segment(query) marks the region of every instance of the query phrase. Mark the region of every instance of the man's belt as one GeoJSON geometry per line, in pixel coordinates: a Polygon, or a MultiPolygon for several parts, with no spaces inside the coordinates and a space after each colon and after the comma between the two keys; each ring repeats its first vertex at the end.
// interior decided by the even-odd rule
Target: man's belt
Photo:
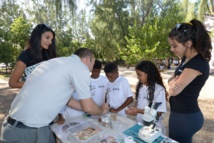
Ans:
{"type": "Polygon", "coordinates": [[[18,122],[16,126],[16,127],[21,128],[29,128],[34,129],[32,128],[37,129],[35,127],[31,127],[27,126],[21,122],[19,121],[15,121],[17,120],[10,118],[12,117],[8,117],[7,120],[7,121],[10,125],[14,125],[15,122],[18,122]]]}

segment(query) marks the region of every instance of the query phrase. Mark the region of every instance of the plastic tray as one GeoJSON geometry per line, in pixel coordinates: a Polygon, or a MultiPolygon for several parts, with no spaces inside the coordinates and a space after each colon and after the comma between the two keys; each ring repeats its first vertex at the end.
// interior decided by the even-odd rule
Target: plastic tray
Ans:
{"type": "Polygon", "coordinates": [[[90,142],[91,140],[95,140],[93,139],[99,137],[97,136],[103,133],[104,131],[104,130],[101,126],[97,125],[94,123],[90,121],[86,121],[80,124],[75,126],[68,129],[69,134],[68,137],[69,140],[72,141],[75,139],[77,142],[81,143],[90,142]],[[79,132],[89,127],[93,127],[92,128],[96,129],[97,133],[85,140],[82,140],[75,136],[74,134],[79,132]]]}

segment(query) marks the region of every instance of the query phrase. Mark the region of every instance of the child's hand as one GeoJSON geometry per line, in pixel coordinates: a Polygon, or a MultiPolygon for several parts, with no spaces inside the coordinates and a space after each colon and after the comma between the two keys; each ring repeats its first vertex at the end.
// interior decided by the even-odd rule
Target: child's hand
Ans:
{"type": "Polygon", "coordinates": [[[116,109],[112,108],[111,107],[109,111],[113,113],[118,113],[118,111],[116,109]]]}
{"type": "Polygon", "coordinates": [[[128,109],[126,110],[125,111],[126,114],[130,114],[131,112],[132,111],[128,109]]]}
{"type": "Polygon", "coordinates": [[[135,107],[130,107],[130,108],[126,110],[126,113],[133,116],[137,115],[137,108],[135,107]]]}

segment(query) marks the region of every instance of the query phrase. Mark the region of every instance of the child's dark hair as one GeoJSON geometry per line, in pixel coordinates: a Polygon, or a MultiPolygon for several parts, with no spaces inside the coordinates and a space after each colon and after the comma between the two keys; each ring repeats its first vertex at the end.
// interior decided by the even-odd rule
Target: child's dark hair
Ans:
{"type": "MultiPolygon", "coordinates": [[[[168,95],[165,87],[163,83],[162,78],[158,69],[154,63],[153,62],[144,60],[145,61],[142,61],[136,65],[135,70],[139,70],[147,74],[147,78],[148,94],[148,99],[149,101],[153,101],[154,98],[155,84],[156,83],[160,85],[165,89],[166,95],[166,96],[168,95]]],[[[136,98],[137,100],[138,98],[140,88],[143,84],[139,81],[136,88],[136,94],[135,92],[136,98]]]]}
{"type": "Polygon", "coordinates": [[[212,51],[211,39],[208,33],[203,24],[199,21],[195,19],[194,19],[189,22],[190,23],[185,23],[177,24],[171,31],[168,36],[169,38],[174,39],[180,43],[185,44],[188,40],[192,41],[192,47],[196,49],[199,54],[200,55],[205,59],[208,61],[210,61],[211,57],[211,49],[212,51]]]}
{"type": "Polygon", "coordinates": [[[100,61],[99,60],[95,60],[95,65],[94,63],[93,69],[102,69],[102,65],[100,61]]]}
{"type": "Polygon", "coordinates": [[[118,72],[118,68],[116,64],[112,62],[107,63],[104,67],[104,71],[105,73],[109,73],[118,72]]]}

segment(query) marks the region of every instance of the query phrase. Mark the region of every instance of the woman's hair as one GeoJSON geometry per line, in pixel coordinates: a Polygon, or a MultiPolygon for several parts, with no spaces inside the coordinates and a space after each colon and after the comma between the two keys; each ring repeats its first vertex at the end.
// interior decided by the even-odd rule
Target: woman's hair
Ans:
{"type": "Polygon", "coordinates": [[[211,39],[207,31],[204,26],[200,21],[194,19],[189,22],[190,23],[185,23],[177,24],[176,27],[173,28],[169,34],[168,37],[177,41],[180,43],[185,44],[188,40],[192,41],[192,47],[196,49],[199,54],[200,55],[205,59],[208,61],[211,59],[211,49],[212,51],[211,39]]]}
{"type": "MultiPolygon", "coordinates": [[[[162,78],[158,69],[154,63],[153,62],[144,60],[145,61],[142,61],[136,65],[135,70],[139,70],[147,74],[147,78],[148,94],[148,99],[149,101],[153,101],[154,97],[155,85],[156,83],[160,85],[165,89],[166,95],[166,96],[168,95],[165,87],[163,83],[162,78]]],[[[135,96],[136,94],[136,99],[138,99],[139,91],[142,85],[143,87],[143,84],[139,81],[136,87],[136,91],[135,96]]]]}
{"type": "Polygon", "coordinates": [[[53,30],[48,26],[45,24],[38,24],[33,30],[31,34],[30,39],[28,45],[29,45],[28,49],[30,50],[32,56],[35,61],[40,61],[47,60],[53,58],[57,57],[56,56],[55,34],[53,30]],[[41,48],[41,38],[43,33],[45,33],[46,32],[52,32],[53,36],[52,42],[48,49],[41,48]]]}

